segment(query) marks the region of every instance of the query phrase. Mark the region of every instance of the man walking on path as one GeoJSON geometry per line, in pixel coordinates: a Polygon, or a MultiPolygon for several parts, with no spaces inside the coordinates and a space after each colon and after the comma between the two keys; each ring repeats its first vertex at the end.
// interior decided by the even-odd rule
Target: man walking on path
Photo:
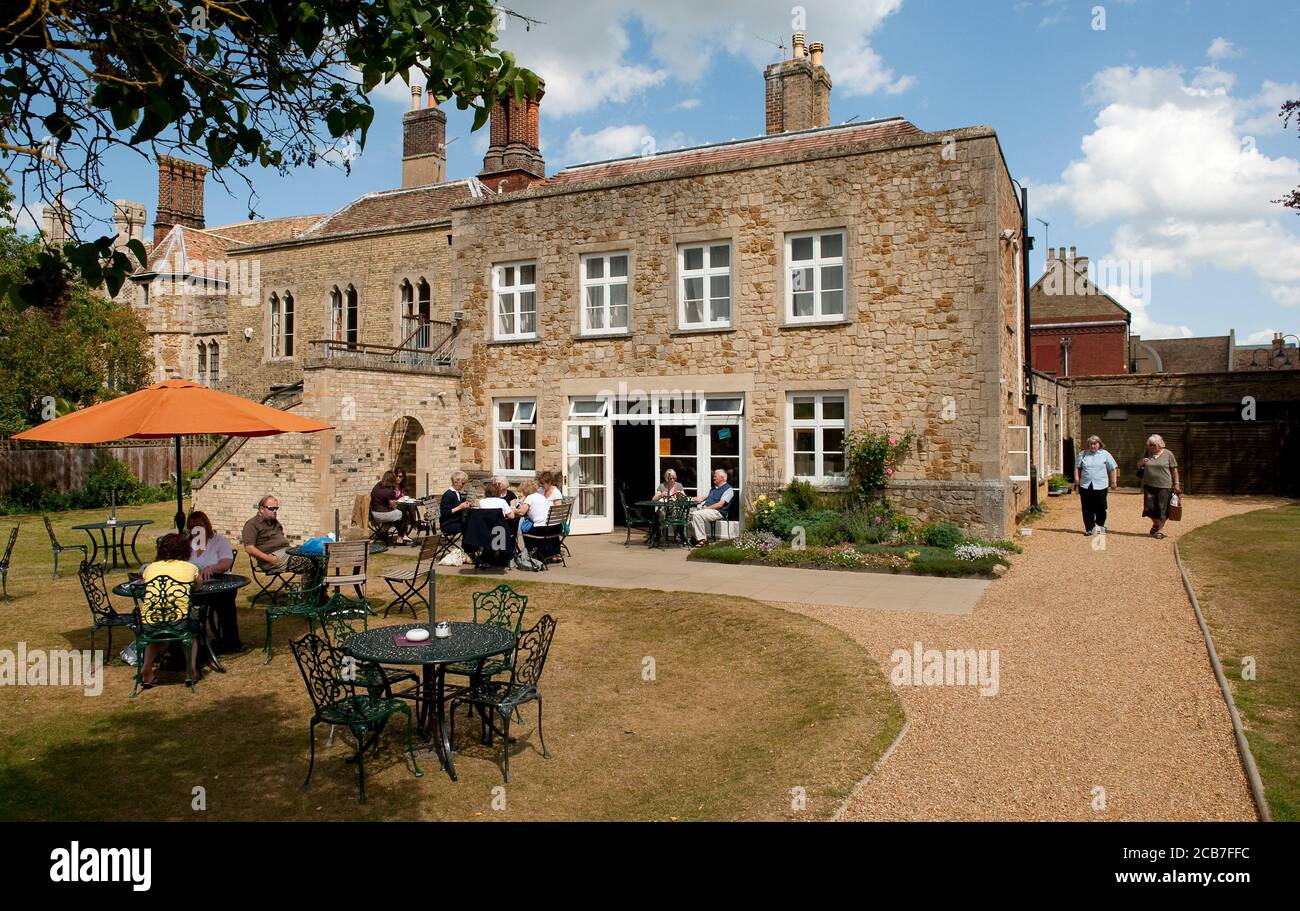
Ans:
{"type": "Polygon", "coordinates": [[[1081,453],[1076,462],[1075,481],[1078,486],[1086,535],[1105,534],[1106,528],[1108,489],[1117,487],[1117,463],[1109,452],[1105,450],[1099,437],[1094,435],[1087,439],[1087,451],[1081,453]]]}

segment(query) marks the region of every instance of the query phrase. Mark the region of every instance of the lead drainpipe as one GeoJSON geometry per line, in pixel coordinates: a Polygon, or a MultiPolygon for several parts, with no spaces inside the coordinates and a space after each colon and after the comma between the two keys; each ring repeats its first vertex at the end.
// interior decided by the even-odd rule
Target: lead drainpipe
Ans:
{"type": "Polygon", "coordinates": [[[1029,234],[1028,197],[1027,188],[1021,186],[1022,235],[1021,254],[1022,260],[1021,277],[1022,285],[1024,364],[1025,374],[1023,378],[1026,388],[1027,424],[1029,430],[1030,492],[1030,508],[1038,506],[1037,467],[1034,451],[1034,418],[1037,396],[1033,389],[1032,377],[1033,365],[1032,359],[1030,286],[1029,275],[1029,255],[1033,240],[1029,234]]]}

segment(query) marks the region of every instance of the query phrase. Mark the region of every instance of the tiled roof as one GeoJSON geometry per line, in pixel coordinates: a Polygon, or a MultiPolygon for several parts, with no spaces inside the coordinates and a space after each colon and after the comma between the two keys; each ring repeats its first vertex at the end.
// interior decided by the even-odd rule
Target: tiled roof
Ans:
{"type": "Polygon", "coordinates": [[[241,244],[265,243],[292,238],[307,230],[320,221],[323,215],[317,214],[249,221],[214,227],[207,230],[241,244]]]}
{"type": "Polygon", "coordinates": [[[318,238],[364,231],[414,226],[447,220],[453,206],[474,194],[474,179],[469,179],[415,188],[375,192],[361,197],[337,212],[317,222],[313,227],[299,235],[304,238],[318,238]]]}
{"type": "Polygon", "coordinates": [[[1142,339],[1142,344],[1152,347],[1159,355],[1165,373],[1199,373],[1220,372],[1228,370],[1229,336],[1205,337],[1154,339],[1142,339]]]}
{"type": "Polygon", "coordinates": [[[881,139],[922,133],[916,126],[899,117],[883,121],[835,126],[665,152],[643,157],[634,157],[574,166],[559,172],[546,181],[545,185],[563,185],[729,161],[736,161],[769,154],[791,155],[807,150],[827,148],[865,140],[881,139]]]}

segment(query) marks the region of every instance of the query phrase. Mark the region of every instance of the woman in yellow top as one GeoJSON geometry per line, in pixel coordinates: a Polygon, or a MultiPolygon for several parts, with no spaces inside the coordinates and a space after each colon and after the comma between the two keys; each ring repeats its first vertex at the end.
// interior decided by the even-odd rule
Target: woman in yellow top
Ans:
{"type": "MultiPolygon", "coordinates": [[[[169,596],[148,588],[148,581],[160,576],[167,576],[181,583],[199,583],[199,569],[189,561],[190,549],[188,537],[173,532],[159,539],[157,545],[156,560],[145,567],[143,574],[146,590],[140,607],[142,624],[147,632],[151,626],[161,623],[168,614],[175,615],[172,607],[189,607],[179,603],[180,591],[169,596]]],[[[156,683],[154,663],[166,644],[149,644],[142,659],[141,680],[143,686],[150,687],[156,683]]],[[[199,630],[195,622],[190,621],[195,636],[190,649],[188,683],[198,678],[196,663],[199,630]]]]}

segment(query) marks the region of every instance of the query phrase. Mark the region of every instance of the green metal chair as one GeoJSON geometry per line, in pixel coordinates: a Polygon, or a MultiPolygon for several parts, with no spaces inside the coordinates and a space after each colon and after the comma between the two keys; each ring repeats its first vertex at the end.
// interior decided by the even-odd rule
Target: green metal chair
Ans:
{"type": "MultiPolygon", "coordinates": [[[[160,575],[147,581],[137,599],[133,618],[138,658],[136,665],[135,682],[130,698],[134,699],[143,684],[142,680],[147,646],[156,644],[167,645],[178,642],[188,656],[196,648],[197,626],[193,621],[192,598],[194,583],[160,575]]],[[[186,676],[191,692],[195,692],[195,678],[186,676]]]]}
{"type": "Polygon", "coordinates": [[[356,763],[359,775],[359,800],[366,804],[364,760],[372,745],[377,757],[379,738],[390,717],[401,712],[407,718],[407,747],[415,777],[423,777],[413,750],[413,718],[408,705],[392,696],[391,687],[382,668],[377,666],[381,688],[378,692],[358,693],[358,683],[346,679],[347,672],[343,652],[313,631],[290,644],[314,707],[309,730],[310,750],[309,769],[302,788],[309,786],[314,768],[315,744],[315,727],[321,723],[347,728],[354,738],[355,750],[351,760],[356,763]]]}
{"type": "Polygon", "coordinates": [[[678,497],[668,503],[665,509],[664,529],[665,545],[676,533],[679,538],[689,541],[690,531],[690,514],[696,505],[687,497],[678,497]]]}
{"type": "Polygon", "coordinates": [[[274,622],[283,617],[292,616],[303,617],[308,621],[310,632],[315,633],[316,622],[321,616],[328,602],[322,602],[324,583],[322,578],[313,585],[301,586],[296,583],[288,583],[278,593],[281,597],[267,605],[266,614],[265,665],[272,661],[272,631],[274,622]]]}
{"type": "Polygon", "coordinates": [[[19,527],[15,526],[11,531],[10,536],[2,557],[0,557],[0,588],[3,592],[3,599],[5,603],[9,603],[10,599],[7,593],[7,575],[9,570],[11,557],[19,531],[19,527]]]}
{"type": "MultiPolygon", "coordinates": [[[[472,597],[473,609],[473,622],[495,625],[510,632],[512,636],[518,636],[528,601],[528,597],[519,593],[504,583],[489,591],[473,593],[472,597]]],[[[484,661],[481,671],[477,662],[465,662],[447,665],[445,672],[484,679],[510,671],[513,665],[513,652],[501,657],[484,661]]]]}
{"type": "Polygon", "coordinates": [[[500,733],[503,741],[503,774],[505,782],[509,783],[510,725],[512,715],[518,715],[521,705],[536,701],[538,710],[538,733],[544,759],[549,759],[542,727],[542,698],[538,687],[557,623],[549,614],[543,616],[533,628],[518,635],[514,652],[516,656],[508,681],[481,680],[456,694],[451,703],[451,742],[455,744],[455,717],[458,706],[463,704],[479,708],[486,744],[491,746],[493,733],[500,733]],[[487,712],[493,712],[500,718],[502,726],[498,732],[487,712]]]}
{"type": "Polygon", "coordinates": [[[248,556],[252,580],[259,590],[250,599],[250,605],[256,605],[259,600],[264,598],[273,604],[284,597],[284,589],[294,575],[290,570],[286,569],[272,572],[266,570],[260,562],[249,553],[248,556]]]}
{"type": "Polygon", "coordinates": [[[114,656],[113,643],[113,630],[121,628],[132,628],[136,622],[132,613],[118,613],[113,604],[105,580],[105,569],[103,563],[93,563],[83,559],[79,565],[78,576],[92,614],[92,625],[90,631],[92,653],[95,649],[96,632],[102,629],[108,629],[108,643],[105,662],[111,661],[114,656]]]}
{"type": "Polygon", "coordinates": [[[619,487],[619,492],[627,534],[625,540],[625,547],[630,544],[631,533],[634,527],[644,527],[648,534],[653,535],[656,521],[655,510],[631,504],[628,500],[626,486],[622,484],[619,487]]]}
{"type": "MultiPolygon", "coordinates": [[[[349,598],[336,591],[322,608],[319,617],[322,634],[334,647],[342,649],[350,637],[368,629],[368,618],[373,612],[368,602],[363,599],[349,598]]],[[[377,663],[349,661],[348,665],[349,680],[370,690],[382,686],[385,681],[390,684],[408,681],[418,683],[420,678],[412,671],[387,669],[381,674],[377,663]]]]}
{"type": "Polygon", "coordinates": [[[88,559],[88,546],[83,544],[63,545],[59,543],[47,513],[42,516],[52,549],[54,565],[53,578],[59,577],[59,559],[61,554],[68,551],[79,552],[81,561],[88,559]]]}

